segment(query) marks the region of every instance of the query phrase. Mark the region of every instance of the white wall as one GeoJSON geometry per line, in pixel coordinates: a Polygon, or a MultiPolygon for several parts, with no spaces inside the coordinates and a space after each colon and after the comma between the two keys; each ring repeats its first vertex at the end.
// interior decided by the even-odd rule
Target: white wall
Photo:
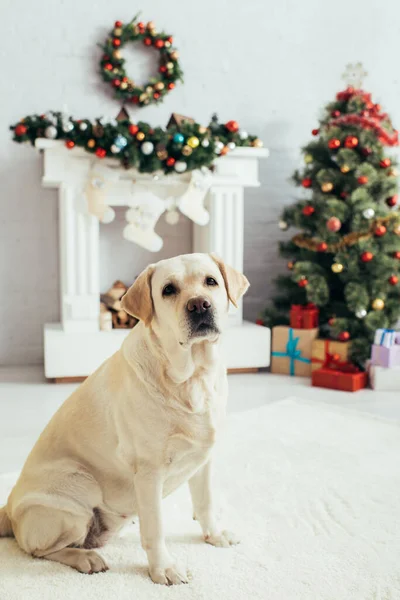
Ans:
{"type": "MultiPolygon", "coordinates": [[[[184,0],[147,0],[140,5],[130,1],[88,0],[2,0],[0,7],[1,36],[0,53],[2,91],[0,105],[1,200],[0,209],[0,363],[38,363],[42,361],[42,324],[58,319],[58,262],[56,193],[40,187],[41,159],[34,150],[11,142],[7,126],[27,114],[61,109],[65,101],[76,118],[116,114],[118,109],[97,74],[98,42],[103,40],[115,19],[128,20],[142,7],[142,17],[174,35],[185,74],[185,84],[178,86],[161,106],[137,110],[137,117],[164,126],[171,112],[189,115],[206,124],[212,112],[217,111],[222,120],[236,119],[248,131],[259,134],[271,151],[271,156],[262,167],[262,187],[249,193],[246,199],[245,271],[253,285],[245,301],[245,313],[253,319],[273,291],[270,280],[283,265],[277,258],[276,243],[282,236],[276,224],[283,204],[293,201],[294,192],[287,180],[299,161],[299,147],[307,142],[321,106],[332,98],[342,84],[340,76],[347,61],[362,60],[370,73],[366,86],[392,115],[394,122],[400,126],[399,55],[400,3],[396,0],[386,0],[385,5],[375,0],[337,0],[333,3],[320,0],[247,0],[203,0],[199,2],[184,0]]],[[[104,232],[102,246],[104,287],[117,278],[132,279],[144,265],[155,257],[122,240],[120,222],[104,232]]],[[[162,223],[161,230],[167,237],[163,254],[174,254],[188,249],[191,225],[183,220],[181,225],[174,228],[162,223]]],[[[133,48],[123,52],[131,58],[130,75],[139,74],[139,68],[135,62],[140,57],[142,72],[152,68],[147,56],[133,48]]]]}

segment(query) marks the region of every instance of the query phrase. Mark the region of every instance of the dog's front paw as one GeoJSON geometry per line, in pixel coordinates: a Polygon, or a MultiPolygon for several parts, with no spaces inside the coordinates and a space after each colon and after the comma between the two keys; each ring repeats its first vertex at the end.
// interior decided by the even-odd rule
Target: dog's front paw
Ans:
{"type": "Polygon", "coordinates": [[[190,574],[184,569],[180,568],[176,565],[172,565],[171,567],[165,568],[159,568],[155,567],[150,569],[150,577],[154,583],[168,586],[172,585],[183,584],[189,583],[190,578],[190,574]]]}
{"type": "Polygon", "coordinates": [[[233,533],[229,531],[225,530],[224,531],[212,534],[205,535],[205,539],[206,543],[210,544],[217,547],[222,547],[226,548],[240,543],[240,539],[233,533]]]}

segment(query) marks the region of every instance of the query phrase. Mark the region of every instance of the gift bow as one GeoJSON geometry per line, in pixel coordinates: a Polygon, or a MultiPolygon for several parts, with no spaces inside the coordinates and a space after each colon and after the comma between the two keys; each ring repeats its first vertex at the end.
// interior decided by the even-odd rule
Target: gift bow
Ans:
{"type": "Polygon", "coordinates": [[[306,363],[311,363],[311,360],[307,358],[301,356],[301,350],[296,347],[299,341],[299,337],[293,337],[293,329],[289,328],[288,340],[285,352],[279,352],[273,351],[271,356],[280,357],[285,357],[289,358],[290,362],[290,374],[292,377],[295,373],[295,361],[298,361],[306,363]]]}
{"type": "Polygon", "coordinates": [[[376,345],[383,346],[389,348],[394,345],[400,343],[399,337],[399,333],[392,329],[377,329],[375,335],[374,342],[376,345]]]}

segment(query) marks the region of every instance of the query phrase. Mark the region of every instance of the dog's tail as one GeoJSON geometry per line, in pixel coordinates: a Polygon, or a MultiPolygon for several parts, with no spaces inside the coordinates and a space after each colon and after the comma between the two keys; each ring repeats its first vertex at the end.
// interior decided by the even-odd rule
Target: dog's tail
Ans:
{"type": "Polygon", "coordinates": [[[3,537],[10,537],[14,536],[12,527],[11,522],[6,512],[6,511],[5,507],[1,507],[3,508],[0,508],[0,538],[3,537]]]}

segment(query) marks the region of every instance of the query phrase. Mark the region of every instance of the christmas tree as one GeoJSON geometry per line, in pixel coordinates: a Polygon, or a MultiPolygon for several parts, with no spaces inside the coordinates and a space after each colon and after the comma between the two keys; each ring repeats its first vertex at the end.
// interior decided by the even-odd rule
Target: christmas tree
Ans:
{"type": "Polygon", "coordinates": [[[336,99],[327,105],[318,128],[311,131],[315,138],[303,149],[305,168],[293,174],[293,182],[304,189],[304,198],[284,209],[280,226],[284,230],[292,226],[300,230],[291,240],[280,244],[280,254],[288,259],[289,276],[279,276],[277,283],[279,294],[272,307],[265,310],[262,320],[265,325],[287,324],[290,305],[313,303],[320,308],[320,337],[351,341],[351,359],[361,366],[369,356],[375,329],[392,327],[400,317],[400,213],[397,208],[397,172],[393,159],[387,156],[385,148],[398,145],[398,134],[379,104],[373,102],[370,94],[361,89],[363,70],[359,64],[348,66],[346,74],[348,87],[336,95],[336,99]]]}

